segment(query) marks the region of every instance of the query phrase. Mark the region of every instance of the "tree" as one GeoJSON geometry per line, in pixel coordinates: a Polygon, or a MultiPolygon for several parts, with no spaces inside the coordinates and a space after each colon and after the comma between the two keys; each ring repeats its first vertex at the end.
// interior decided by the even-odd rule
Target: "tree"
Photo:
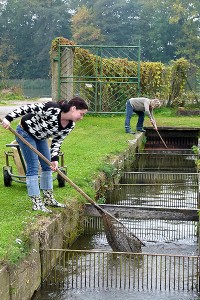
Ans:
{"type": "Polygon", "coordinates": [[[36,0],[2,0],[0,8],[0,37],[2,42],[9,38],[11,42],[13,55],[18,58],[13,60],[9,67],[14,71],[9,75],[13,78],[47,78],[50,70],[50,65],[49,52],[52,40],[60,36],[72,39],[79,44],[98,44],[118,46],[135,45],[141,44],[141,59],[147,61],[160,61],[164,63],[184,57],[194,63],[199,65],[200,61],[200,34],[199,30],[200,26],[200,0],[167,0],[114,0],[46,0],[42,1],[36,0]]]}
{"type": "Polygon", "coordinates": [[[90,21],[95,27],[100,29],[104,39],[103,45],[138,45],[139,39],[142,47],[142,60],[169,62],[171,60],[177,59],[183,56],[191,60],[199,63],[199,45],[200,41],[199,34],[199,18],[200,4],[199,0],[191,0],[189,3],[188,0],[138,0],[134,1],[128,0],[97,0],[93,1],[89,0],[71,0],[70,5],[76,12],[76,7],[79,8],[84,5],[90,10],[92,10],[92,14],[90,14],[90,21]]]}
{"type": "Polygon", "coordinates": [[[9,79],[12,72],[12,68],[11,67],[13,63],[13,62],[17,60],[17,56],[15,55],[13,51],[13,47],[11,43],[10,42],[9,38],[0,38],[0,78],[2,82],[1,85],[1,87],[6,88],[7,86],[7,80],[9,79]]]}
{"type": "Polygon", "coordinates": [[[161,61],[165,63],[177,58],[177,56],[175,52],[176,48],[175,43],[177,34],[179,34],[177,26],[174,24],[169,24],[170,13],[169,10],[168,2],[164,0],[160,1],[156,0],[149,0],[147,3],[145,0],[141,0],[141,4],[142,4],[138,23],[139,21],[138,32],[140,37],[142,49],[142,59],[150,61],[161,61]]]}
{"type": "Polygon", "coordinates": [[[96,0],[93,5],[94,18],[95,22],[101,30],[105,38],[104,44],[116,46],[119,45],[133,45],[133,40],[136,45],[138,45],[137,32],[137,19],[139,10],[139,6],[138,1],[129,1],[119,0],[115,1],[109,0],[96,0]]]}
{"type": "Polygon", "coordinates": [[[89,44],[93,43],[94,44],[98,43],[97,44],[101,43],[104,39],[103,35],[101,33],[101,29],[96,26],[93,24],[93,20],[94,16],[93,17],[92,9],[89,9],[85,6],[83,6],[78,9],[77,13],[72,16],[72,40],[78,44],[89,44]]]}
{"type": "Polygon", "coordinates": [[[3,8],[1,8],[1,13],[0,28],[1,36],[9,36],[11,42],[12,40],[13,50],[19,59],[13,64],[14,71],[11,78],[47,78],[49,74],[50,66],[49,52],[51,44],[51,42],[55,37],[65,35],[71,35],[70,25],[71,14],[69,13],[69,9],[65,2],[61,0],[46,0],[42,1],[36,0],[7,0],[3,8]]]}
{"type": "Polygon", "coordinates": [[[169,18],[169,22],[178,26],[180,34],[177,36],[176,43],[176,53],[180,56],[184,56],[192,62],[199,65],[200,63],[200,29],[200,0],[193,0],[189,1],[183,0],[175,0],[177,1],[168,0],[170,5],[171,11],[171,17],[169,18]]]}

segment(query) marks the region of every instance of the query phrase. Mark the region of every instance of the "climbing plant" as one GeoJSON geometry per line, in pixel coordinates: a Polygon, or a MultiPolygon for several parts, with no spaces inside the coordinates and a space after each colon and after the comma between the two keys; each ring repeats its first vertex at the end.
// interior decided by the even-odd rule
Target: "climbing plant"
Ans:
{"type": "Polygon", "coordinates": [[[167,106],[171,106],[176,104],[176,100],[179,99],[184,92],[185,90],[186,81],[187,71],[189,70],[190,66],[189,62],[186,59],[182,58],[181,58],[176,61],[172,61],[171,63],[171,67],[170,74],[171,72],[170,81],[170,87],[168,101],[167,106]]]}

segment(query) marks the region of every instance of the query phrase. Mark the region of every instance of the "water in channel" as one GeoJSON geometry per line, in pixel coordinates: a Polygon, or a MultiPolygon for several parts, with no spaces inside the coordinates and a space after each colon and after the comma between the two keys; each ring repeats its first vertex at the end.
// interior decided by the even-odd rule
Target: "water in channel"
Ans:
{"type": "MultiPolygon", "coordinates": [[[[190,208],[197,208],[197,176],[195,167],[194,156],[190,153],[160,151],[155,153],[138,154],[130,168],[126,170],[122,176],[120,181],[112,192],[107,192],[107,203],[112,204],[120,205],[152,207],[181,208],[185,209],[190,208]]],[[[164,300],[169,299],[184,300],[200,299],[200,295],[195,291],[188,290],[181,287],[177,289],[168,289],[168,287],[160,290],[150,286],[144,288],[140,281],[148,282],[150,276],[154,277],[149,268],[149,274],[144,271],[138,272],[137,281],[135,278],[135,273],[129,277],[129,281],[122,281],[123,288],[113,274],[113,260],[110,264],[109,254],[99,258],[99,268],[96,270],[96,261],[91,254],[86,252],[83,259],[80,253],[76,258],[71,257],[67,264],[68,268],[75,264],[77,268],[76,276],[71,271],[63,280],[61,285],[50,284],[43,287],[34,295],[33,300],[38,300],[93,299],[101,300],[102,299],[118,299],[123,300],[127,299],[144,300],[164,300]],[[106,282],[107,278],[114,278],[113,283],[107,282],[103,288],[97,284],[95,286],[86,284],[82,286],[82,279],[80,274],[83,269],[89,269],[94,265],[86,277],[90,277],[90,272],[98,272],[102,265],[108,264],[108,271],[104,272],[99,278],[99,274],[92,274],[91,280],[95,281],[106,282]],[[112,274],[109,273],[112,268],[112,274]]],[[[181,259],[173,256],[198,256],[197,229],[197,221],[157,219],[135,219],[121,217],[120,220],[142,240],[145,245],[141,251],[147,254],[142,263],[147,269],[151,263],[148,254],[170,255],[169,262],[163,261],[162,264],[166,266],[160,272],[164,273],[164,278],[173,277],[174,285],[181,271],[185,266],[181,259]],[[175,261],[179,260],[177,268],[175,261]]],[[[91,217],[86,219],[85,233],[72,245],[71,250],[86,250],[112,251],[106,239],[101,218],[93,218],[91,217]]],[[[127,272],[132,268],[132,264],[124,266],[124,262],[117,277],[126,276],[127,272]]],[[[114,269],[114,272],[118,273],[120,269],[114,269]]],[[[117,261],[121,259],[117,256],[117,261]]],[[[138,269],[143,269],[141,265],[138,269]]],[[[162,282],[163,287],[166,283],[162,282]]],[[[193,269],[194,263],[191,264],[193,269]]],[[[189,273],[188,277],[192,277],[189,273]]],[[[85,278],[85,282],[89,279],[85,278]]],[[[157,258],[155,262],[157,265],[157,258]]]]}

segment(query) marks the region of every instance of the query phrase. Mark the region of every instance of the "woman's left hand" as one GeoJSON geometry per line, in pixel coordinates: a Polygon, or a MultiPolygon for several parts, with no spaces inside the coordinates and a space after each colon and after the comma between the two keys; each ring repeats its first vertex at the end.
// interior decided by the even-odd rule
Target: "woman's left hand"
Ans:
{"type": "Polygon", "coordinates": [[[51,171],[56,171],[58,167],[58,161],[53,161],[52,163],[51,161],[51,166],[49,167],[53,170],[51,171]]]}
{"type": "Polygon", "coordinates": [[[10,125],[10,123],[5,117],[2,122],[2,126],[6,129],[9,129],[10,125]]]}

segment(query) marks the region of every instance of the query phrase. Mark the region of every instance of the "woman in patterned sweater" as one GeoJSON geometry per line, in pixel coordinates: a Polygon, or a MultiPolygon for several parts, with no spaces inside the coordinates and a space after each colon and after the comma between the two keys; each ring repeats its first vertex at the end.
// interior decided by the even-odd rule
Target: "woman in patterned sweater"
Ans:
{"type": "Polygon", "coordinates": [[[20,107],[5,116],[2,123],[3,127],[7,129],[9,128],[11,122],[18,117],[22,117],[20,123],[17,127],[16,131],[49,160],[52,162],[51,166],[48,165],[34,152],[18,138],[16,138],[25,159],[27,168],[26,173],[26,185],[28,194],[33,204],[32,209],[35,210],[40,210],[44,212],[52,212],[45,207],[48,206],[65,207],[65,205],[56,201],[53,195],[53,190],[52,171],[56,171],[58,167],[59,153],[61,145],[64,139],[74,128],[77,121],[81,120],[88,110],[88,105],[81,97],[74,97],[69,101],[28,104],[20,107]],[[40,186],[38,182],[38,159],[42,168],[40,179],[40,186]],[[52,138],[51,147],[49,148],[47,140],[48,138],[52,138]],[[40,193],[40,188],[43,193],[43,203],[40,193]]]}

